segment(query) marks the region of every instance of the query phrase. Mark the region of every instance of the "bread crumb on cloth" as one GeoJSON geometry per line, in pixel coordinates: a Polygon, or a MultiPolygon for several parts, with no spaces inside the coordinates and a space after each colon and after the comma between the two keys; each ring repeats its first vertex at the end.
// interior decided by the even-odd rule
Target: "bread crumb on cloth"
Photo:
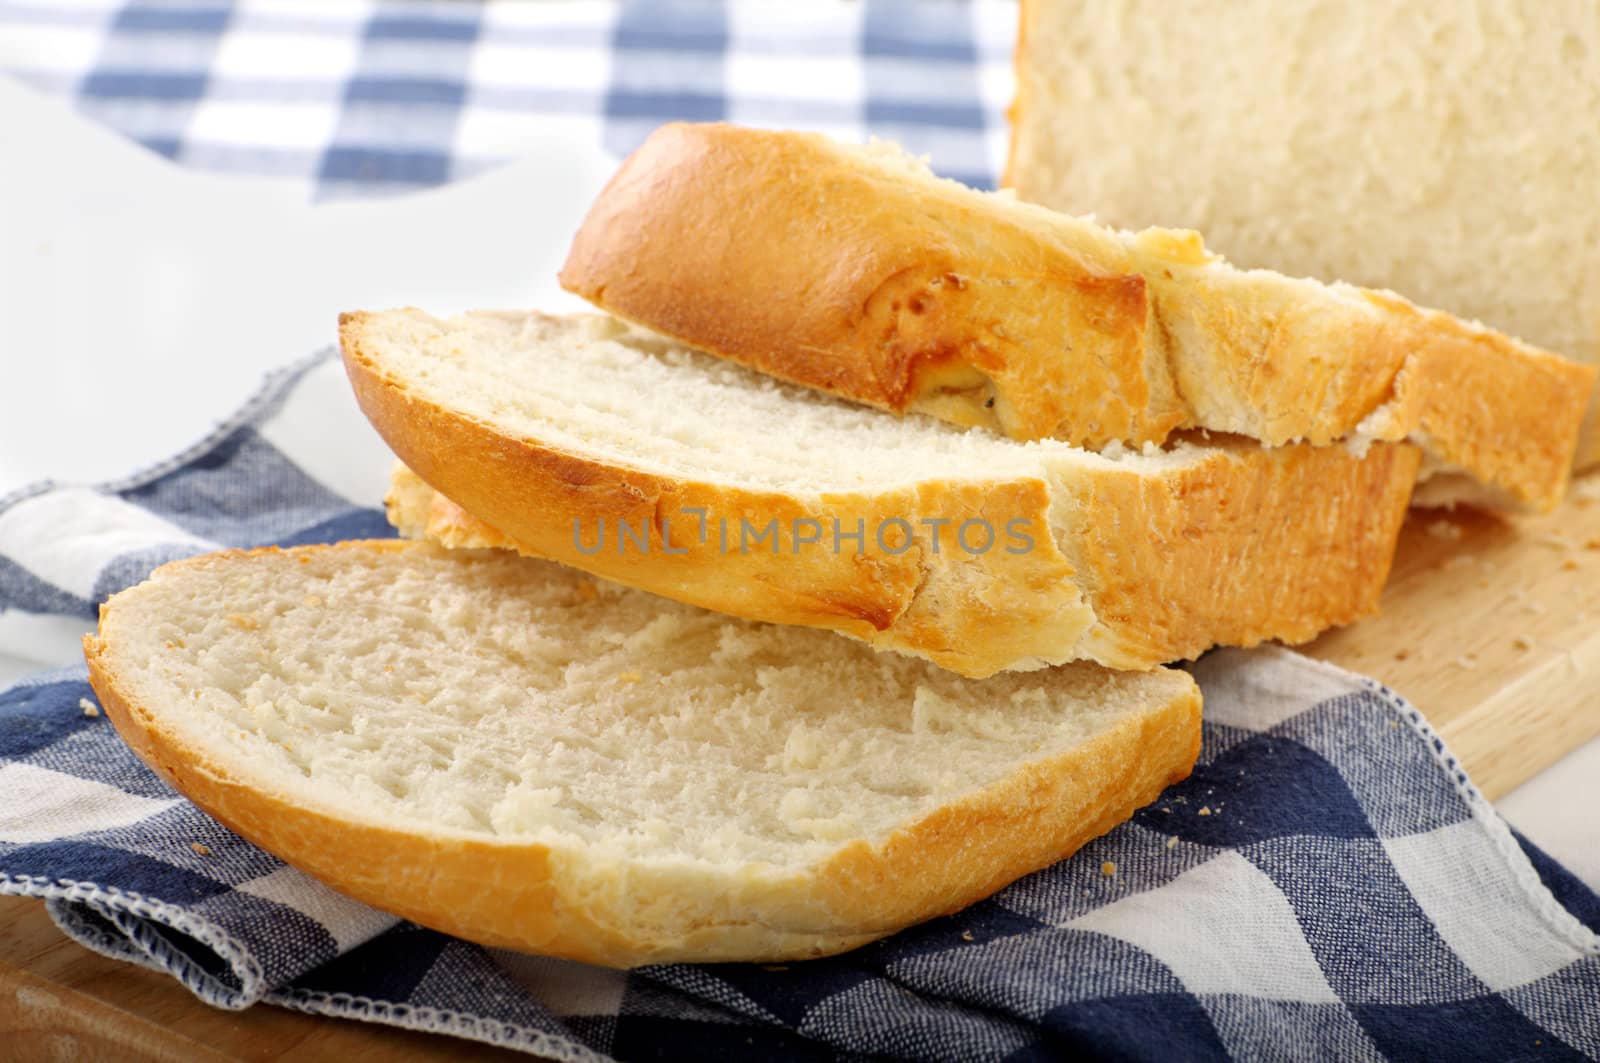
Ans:
{"type": "Polygon", "coordinates": [[[80,698],[79,705],[85,717],[97,717],[101,715],[99,707],[93,702],[86,698],[80,698]]]}
{"type": "Polygon", "coordinates": [[[211,850],[205,844],[198,842],[191,842],[190,847],[196,854],[203,857],[211,855],[211,850]]]}
{"type": "Polygon", "coordinates": [[[1110,877],[1115,875],[1117,871],[1116,864],[1111,861],[1104,861],[1101,866],[1101,872],[1103,876],[1110,877]]]}

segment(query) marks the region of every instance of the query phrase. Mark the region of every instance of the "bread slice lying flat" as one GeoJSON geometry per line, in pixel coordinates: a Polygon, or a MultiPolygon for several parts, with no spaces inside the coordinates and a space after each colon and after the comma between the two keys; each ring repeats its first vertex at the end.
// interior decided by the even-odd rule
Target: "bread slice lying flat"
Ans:
{"type": "MultiPolygon", "coordinates": [[[[1236,263],[1396,289],[1428,305],[1442,306],[1581,361],[1600,365],[1600,46],[1600,4],[1520,0],[1429,5],[1262,0],[1174,5],[1165,0],[1079,0],[1071,4],[1024,2],[1008,181],[1024,199],[1070,212],[1093,211],[1110,224],[1131,228],[1160,223],[1193,226],[1236,263]]],[[[1581,465],[1600,463],[1600,399],[1597,394],[1579,450],[1581,465]]]]}
{"type": "Polygon", "coordinates": [[[1413,447],[1375,444],[1363,457],[1341,448],[1182,445],[1170,451],[1108,457],[1054,442],[1025,444],[924,418],[900,419],[781,382],[601,316],[479,313],[442,321],[415,310],[344,315],[340,331],[348,371],[361,407],[400,458],[436,489],[506,536],[518,549],[687,602],[753,619],[830,628],[973,676],[1082,658],[1132,670],[1195,655],[1214,644],[1303,639],[1374,610],[1389,565],[1419,456],[1413,447]]]}
{"type": "Polygon", "coordinates": [[[212,555],[170,564],[103,607],[99,633],[84,640],[92,684],[121,735],[161,775],[229,828],[345,893],[420,923],[487,944],[617,966],[670,961],[798,959],[841,951],[973,902],[1108,830],[1189,772],[1198,751],[1200,696],[1183,672],[1115,673],[1086,664],[977,683],[907,658],[883,655],[829,634],[736,621],[502,551],[447,551],[426,545],[383,541],[212,555]]]}
{"type": "Polygon", "coordinates": [[[1447,314],[1417,308],[1395,294],[1237,269],[1205,249],[1198,233],[1156,229],[1131,234],[940,179],[892,146],[850,147],[819,136],[716,125],[669,125],[657,131],[620,169],[582,224],[560,277],[564,286],[609,311],[701,348],[793,380],[889,410],[922,412],[1024,439],[1056,438],[1085,445],[1160,443],[1184,427],[1236,433],[1271,443],[1410,439],[1426,448],[1425,474],[1443,476],[1451,496],[1547,509],[1562,497],[1594,371],[1447,314]]]}

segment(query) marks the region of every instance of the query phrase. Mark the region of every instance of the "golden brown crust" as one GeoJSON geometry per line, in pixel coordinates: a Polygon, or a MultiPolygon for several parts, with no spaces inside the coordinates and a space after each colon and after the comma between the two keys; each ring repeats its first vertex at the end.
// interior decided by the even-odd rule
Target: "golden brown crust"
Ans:
{"type": "Polygon", "coordinates": [[[1152,278],[1160,326],[1174,338],[1173,349],[1191,353],[1173,359],[1177,387],[1191,400],[1197,424],[1240,431],[1277,446],[1300,438],[1322,446],[1359,431],[1373,439],[1417,441],[1436,464],[1462,470],[1486,487],[1482,501],[1549,510],[1564,495],[1595,370],[1436,311],[1420,309],[1397,295],[1345,286],[1329,287],[1229,269],[1210,256],[1196,234],[1148,230],[1134,242],[1140,265],[1152,278]]]}
{"type": "Polygon", "coordinates": [[[1238,272],[1208,253],[1194,233],[1150,229],[1135,239],[1065,216],[1020,215],[974,193],[919,179],[819,136],[712,125],[668,125],[657,131],[618,171],[577,233],[561,278],[565,287],[606,309],[698,347],[794,381],[896,412],[916,411],[1001,430],[1018,439],[1058,438],[1085,445],[1158,442],[1186,426],[1243,433],[1275,445],[1300,440],[1323,444],[1357,434],[1376,415],[1375,439],[1419,439],[1438,461],[1459,466],[1508,500],[1542,510],[1563,494],[1594,370],[1386,294],[1290,281],[1274,274],[1238,272]]]}
{"type": "Polygon", "coordinates": [[[1100,480],[1091,505],[1067,508],[1060,540],[1071,564],[1098,580],[1089,596],[1099,620],[1085,647],[1091,658],[1145,657],[1165,652],[1191,658],[1213,644],[1249,646],[1271,638],[1290,644],[1308,641],[1326,628],[1377,613],[1420,459],[1414,447],[1376,444],[1363,461],[1339,447],[1292,446],[1271,451],[1247,444],[1218,451],[1213,459],[1158,480],[1128,472],[1100,480]]]}
{"type": "MultiPolygon", "coordinates": [[[[1077,569],[1102,575],[1090,599],[1099,618],[1084,637],[1091,656],[1123,659],[1175,652],[1193,655],[1203,650],[1194,633],[1203,631],[1224,644],[1255,645],[1270,628],[1282,642],[1297,643],[1316,637],[1334,615],[1353,619],[1375,613],[1393,556],[1394,520],[1403,520],[1416,451],[1386,447],[1371,457],[1366,477],[1348,477],[1348,458],[1336,449],[1297,447],[1292,461],[1268,463],[1255,477],[1244,475],[1229,461],[1214,461],[1184,470],[1163,484],[1130,472],[1102,479],[1094,508],[1067,511],[1062,539],[1077,569]],[[1121,527],[1104,519],[1107,512],[1153,514],[1155,525],[1179,529],[1176,535],[1128,540],[1121,527]],[[1320,480],[1344,485],[1332,494],[1306,496],[1298,487],[1320,480]],[[1348,540],[1335,546],[1317,540],[1317,528],[1334,537],[1354,529],[1348,540]],[[1238,574],[1266,570],[1271,577],[1244,583],[1238,574]]],[[[389,520],[408,538],[429,540],[450,548],[518,548],[514,540],[438,493],[403,465],[396,465],[388,501],[389,520]]]]}
{"type": "MultiPolygon", "coordinates": [[[[730,885],[727,876],[640,864],[618,871],[586,867],[583,853],[527,842],[453,832],[413,830],[351,818],[301,795],[279,793],[213,751],[193,746],[138,695],[136,683],[115,662],[115,596],[102,610],[99,635],[83,639],[90,680],[110,720],[137,755],[194,803],[238,834],[346,894],[435,929],[490,945],[614,966],[664,962],[740,960],[773,962],[817,957],[853,948],[921,920],[958,910],[1015,879],[1073,852],[1188,775],[1200,748],[1200,696],[1192,681],[1165,705],[1154,705],[1062,756],[1027,764],[1012,776],[889,836],[882,844],[854,843],[824,865],[785,876],[752,872],[730,885]]],[[[409,549],[410,543],[366,542],[298,548],[293,552],[409,549]]],[[[173,566],[226,563],[251,550],[173,562],[173,566]]]]}
{"type": "Polygon", "coordinates": [[[1275,637],[1297,642],[1375,611],[1419,459],[1414,447],[1378,445],[1363,460],[1340,448],[1218,446],[1159,475],[1118,466],[1064,469],[1055,481],[1023,476],[983,483],[930,481],[900,490],[829,494],[815,501],[721,484],[671,479],[500,433],[495,428],[434,404],[387,375],[364,330],[368,315],[346,314],[340,328],[347,369],[361,408],[400,458],[425,480],[528,555],[554,559],[625,584],[737,616],[838,630],[882,648],[919,655],[967,676],[982,677],[1007,668],[1085,658],[1116,668],[1138,669],[1193,656],[1218,643],[1249,645],[1275,637]],[[908,514],[949,518],[951,528],[978,517],[997,530],[1023,520],[1034,544],[1026,553],[990,552],[934,551],[926,529],[917,529],[913,547],[897,555],[868,536],[865,550],[724,551],[714,534],[701,542],[678,517],[694,509],[755,525],[804,519],[850,527],[908,514]],[[619,523],[669,530],[678,554],[607,548],[589,553],[597,525],[615,529],[619,523]]]}
{"type": "Polygon", "coordinates": [[[1393,426],[1379,438],[1399,438],[1402,425],[1426,438],[1429,451],[1444,464],[1468,471],[1477,479],[1536,509],[1549,510],[1559,504],[1568,484],[1567,469],[1584,460],[1578,442],[1598,369],[1527,347],[1494,332],[1472,327],[1446,314],[1423,310],[1387,293],[1368,292],[1368,298],[1386,310],[1397,344],[1410,352],[1395,380],[1393,426]]]}
{"type": "Polygon", "coordinates": [[[771,133],[728,126],[672,124],[660,128],[616,173],[580,227],[559,278],[565,287],[615,314],[775,375],[899,413],[933,404],[961,423],[998,423],[1018,439],[1057,437],[1084,443],[1162,438],[1184,420],[1184,410],[1163,399],[1163,365],[1145,354],[1151,312],[1144,282],[1126,261],[1092,261],[1083,249],[992,216],[983,203],[924,192],[924,202],[911,202],[894,172],[861,165],[819,136],[771,133]],[[1074,371],[1062,374],[1032,352],[1059,350],[1065,331],[1072,335],[1074,371]],[[950,391],[971,400],[960,405],[941,401],[950,391]]]}

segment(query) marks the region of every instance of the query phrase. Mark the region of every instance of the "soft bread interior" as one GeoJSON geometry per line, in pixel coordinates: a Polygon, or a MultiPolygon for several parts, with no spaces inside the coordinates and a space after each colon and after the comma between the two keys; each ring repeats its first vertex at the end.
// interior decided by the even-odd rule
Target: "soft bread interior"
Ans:
{"type": "Polygon", "coordinates": [[[794,870],[819,863],[852,841],[877,843],[948,805],[1106,733],[1195,697],[1192,679],[1180,672],[1118,673],[1083,664],[974,682],[911,658],[884,654],[824,632],[739,621],[606,583],[555,565],[496,551],[447,551],[421,544],[387,544],[222,556],[174,565],[112,600],[103,617],[98,659],[126,698],[207,771],[343,820],[380,824],[421,836],[459,836],[548,845],[594,864],[690,862],[731,875],[754,864],[794,870]]]}
{"type": "Polygon", "coordinates": [[[833,490],[894,488],[933,479],[991,481],[1009,474],[1048,477],[1054,471],[1115,468],[1119,462],[1150,470],[1199,461],[1203,451],[1188,445],[1137,453],[1115,448],[1104,455],[1057,442],[1018,443],[988,432],[970,431],[928,418],[894,418],[687,348],[609,316],[474,312],[443,321],[416,309],[365,316],[366,335],[383,353],[384,369],[430,400],[518,435],[659,475],[809,495],[833,490]]]}

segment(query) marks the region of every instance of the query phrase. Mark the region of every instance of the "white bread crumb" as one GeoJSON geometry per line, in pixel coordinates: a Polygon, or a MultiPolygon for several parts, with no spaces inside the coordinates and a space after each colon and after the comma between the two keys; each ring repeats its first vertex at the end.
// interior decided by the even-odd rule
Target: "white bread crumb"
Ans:
{"type": "Polygon", "coordinates": [[[1451,521],[1444,519],[1439,519],[1426,524],[1426,530],[1429,535],[1435,538],[1451,541],[1456,541],[1461,539],[1463,532],[1461,526],[1451,521]]]}

